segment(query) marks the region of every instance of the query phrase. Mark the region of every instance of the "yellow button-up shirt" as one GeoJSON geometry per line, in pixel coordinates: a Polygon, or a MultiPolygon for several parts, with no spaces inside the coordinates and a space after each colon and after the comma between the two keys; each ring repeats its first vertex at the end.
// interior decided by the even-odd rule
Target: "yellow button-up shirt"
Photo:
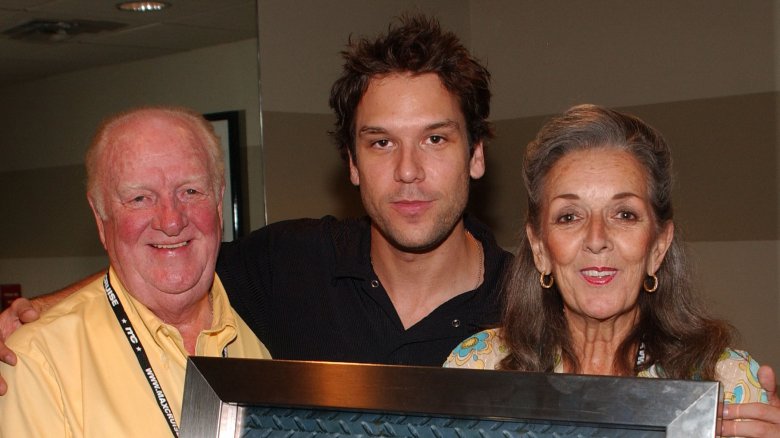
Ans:
{"type": "MultiPolygon", "coordinates": [[[[0,373],[9,383],[8,395],[0,398],[0,437],[38,437],[139,436],[148,438],[171,436],[171,432],[132,349],[119,324],[106,296],[101,278],[80,290],[50,309],[36,322],[24,325],[9,338],[7,344],[18,355],[18,364],[13,367],[0,363],[0,373]]],[[[143,305],[128,294],[112,269],[110,275],[111,284],[123,306],[147,355],[178,424],[180,425],[187,353],[179,332],[172,326],[165,324],[143,305]]],[[[197,340],[196,356],[221,356],[225,346],[229,357],[256,358],[270,358],[270,353],[230,306],[220,279],[216,275],[211,292],[213,303],[213,319],[211,329],[201,332],[197,340]]]]}

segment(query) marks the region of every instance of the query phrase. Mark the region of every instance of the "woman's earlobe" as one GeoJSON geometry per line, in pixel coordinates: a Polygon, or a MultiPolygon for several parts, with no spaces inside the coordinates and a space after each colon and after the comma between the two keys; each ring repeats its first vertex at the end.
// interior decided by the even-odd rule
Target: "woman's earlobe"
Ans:
{"type": "Polygon", "coordinates": [[[546,260],[543,242],[535,234],[530,224],[526,225],[526,234],[532,253],[535,266],[540,273],[549,272],[549,271],[546,265],[546,260]]]}
{"type": "Polygon", "coordinates": [[[651,266],[648,266],[648,275],[651,276],[657,272],[666,256],[672,244],[674,236],[674,224],[670,220],[664,227],[660,234],[657,238],[652,253],[653,258],[651,266]]]}

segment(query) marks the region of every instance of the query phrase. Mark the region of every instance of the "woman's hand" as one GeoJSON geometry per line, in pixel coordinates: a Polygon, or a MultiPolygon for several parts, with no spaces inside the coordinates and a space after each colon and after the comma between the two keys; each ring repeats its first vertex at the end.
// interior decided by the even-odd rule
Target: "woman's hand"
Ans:
{"type": "Polygon", "coordinates": [[[775,374],[771,367],[764,365],[759,368],[758,373],[759,381],[762,387],[767,393],[768,403],[749,403],[724,405],[721,429],[721,437],[780,437],[780,398],[778,398],[775,374]]]}

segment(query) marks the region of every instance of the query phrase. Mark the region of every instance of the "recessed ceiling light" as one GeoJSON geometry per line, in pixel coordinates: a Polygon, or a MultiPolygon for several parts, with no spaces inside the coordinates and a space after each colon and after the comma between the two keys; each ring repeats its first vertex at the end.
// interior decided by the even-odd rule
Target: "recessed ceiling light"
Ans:
{"type": "Polygon", "coordinates": [[[165,2],[159,1],[125,1],[127,2],[118,3],[117,8],[124,11],[137,12],[150,12],[159,11],[166,8],[170,6],[170,4],[165,2]]]}

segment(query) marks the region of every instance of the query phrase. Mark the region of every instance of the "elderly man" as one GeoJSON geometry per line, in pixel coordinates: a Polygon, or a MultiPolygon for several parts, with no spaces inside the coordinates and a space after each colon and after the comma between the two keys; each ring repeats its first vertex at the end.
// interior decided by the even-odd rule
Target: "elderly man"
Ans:
{"type": "Polygon", "coordinates": [[[231,307],[221,283],[214,270],[221,239],[223,178],[223,160],[218,142],[209,123],[190,110],[169,108],[144,108],[117,115],[101,125],[87,154],[88,196],[102,242],[109,256],[110,268],[106,274],[53,307],[38,321],[23,326],[7,340],[19,358],[16,367],[2,365],[2,374],[16,390],[0,399],[0,436],[166,436],[176,432],[180,417],[187,355],[270,358],[268,351],[231,307]]]}

